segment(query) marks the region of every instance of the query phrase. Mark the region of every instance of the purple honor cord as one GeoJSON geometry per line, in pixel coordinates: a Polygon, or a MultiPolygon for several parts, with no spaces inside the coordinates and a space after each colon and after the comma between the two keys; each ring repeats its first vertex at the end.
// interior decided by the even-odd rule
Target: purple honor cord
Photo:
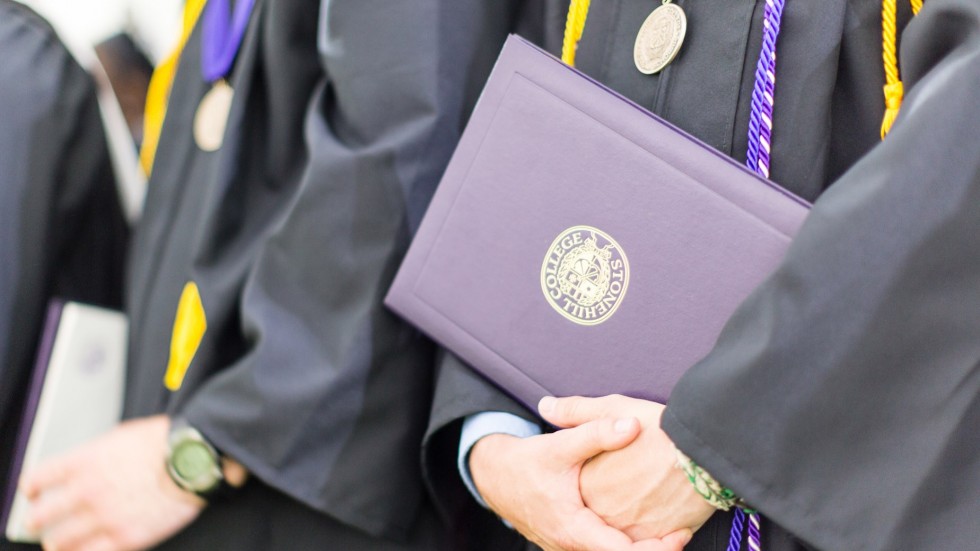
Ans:
{"type": "MultiPolygon", "coordinates": [[[[766,0],[762,45],[756,69],[748,134],[748,144],[746,164],[749,168],[768,179],[770,174],[770,158],[772,138],[775,79],[776,75],[776,44],[779,34],[785,0],[766,0]]],[[[744,524],[746,515],[742,509],[736,509],[731,530],[728,551],[740,551],[744,524]]],[[[758,512],[749,514],[748,543],[751,551],[761,551],[761,518],[758,512]]]]}
{"type": "Polygon", "coordinates": [[[757,65],[752,100],[748,136],[747,166],[767,179],[770,173],[771,138],[773,127],[773,116],[776,61],[776,43],[780,30],[782,16],[785,0],[767,0],[764,15],[764,28],[762,46],[757,65]]]}
{"type": "Polygon", "coordinates": [[[740,508],[736,508],[733,518],[733,522],[727,551],[740,551],[743,527],[744,527],[745,515],[744,511],[740,508]]]}
{"type": "Polygon", "coordinates": [[[751,551],[761,551],[761,516],[757,513],[753,513],[749,515],[749,536],[748,541],[751,551]]]}
{"type": "Polygon", "coordinates": [[[202,75],[207,82],[212,83],[226,77],[230,72],[247,27],[255,0],[237,0],[233,14],[229,5],[232,0],[207,0],[202,19],[202,54],[201,59],[202,75]]]}

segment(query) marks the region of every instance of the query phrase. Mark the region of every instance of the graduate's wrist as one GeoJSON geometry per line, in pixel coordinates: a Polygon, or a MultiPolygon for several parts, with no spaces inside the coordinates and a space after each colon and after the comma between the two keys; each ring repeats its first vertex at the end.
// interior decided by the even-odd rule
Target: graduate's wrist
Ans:
{"type": "Polygon", "coordinates": [[[500,513],[494,506],[494,490],[498,485],[496,481],[496,471],[494,463],[501,457],[506,457],[504,448],[512,441],[521,439],[508,434],[496,433],[485,436],[478,440],[471,448],[468,459],[468,464],[473,483],[477,491],[491,510],[500,513]]]}
{"type": "Polygon", "coordinates": [[[748,512],[754,512],[733,490],[724,485],[716,479],[705,469],[675,445],[676,465],[677,469],[688,481],[692,490],[703,499],[705,503],[718,510],[728,511],[734,508],[740,508],[748,512]]]}
{"type": "Polygon", "coordinates": [[[673,468],[669,474],[673,482],[664,482],[664,487],[677,489],[672,500],[672,507],[677,509],[672,515],[677,526],[686,527],[695,532],[701,528],[707,520],[719,510],[706,500],[690,482],[686,474],[678,468],[673,468]]]}
{"type": "Polygon", "coordinates": [[[179,417],[171,420],[167,439],[166,470],[170,479],[177,488],[207,502],[224,499],[237,492],[247,481],[248,471],[240,462],[224,454],[203,434],[185,419],[179,417]]]}
{"type": "Polygon", "coordinates": [[[495,434],[503,434],[523,438],[541,434],[540,426],[525,419],[510,413],[498,411],[485,411],[468,416],[464,421],[460,434],[460,442],[457,457],[457,469],[465,487],[472,497],[484,508],[489,509],[488,505],[480,494],[473,480],[469,465],[470,452],[475,444],[485,437],[495,434]]]}
{"type": "Polygon", "coordinates": [[[249,473],[246,467],[237,461],[226,456],[221,456],[221,469],[224,480],[225,490],[217,493],[205,496],[181,486],[177,483],[169,472],[166,466],[161,470],[161,484],[164,488],[166,493],[181,501],[196,505],[203,508],[216,499],[220,499],[242,488],[248,480],[249,473]]]}
{"type": "Polygon", "coordinates": [[[175,502],[182,502],[203,509],[208,505],[209,501],[196,493],[186,489],[177,484],[177,483],[169,473],[165,464],[156,477],[159,481],[161,492],[175,502]]]}

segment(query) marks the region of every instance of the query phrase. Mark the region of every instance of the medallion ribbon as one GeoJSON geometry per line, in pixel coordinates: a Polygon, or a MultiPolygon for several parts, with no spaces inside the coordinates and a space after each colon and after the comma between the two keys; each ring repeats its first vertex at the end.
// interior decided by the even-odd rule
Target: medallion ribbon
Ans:
{"type": "Polygon", "coordinates": [[[227,76],[232,67],[246,30],[255,0],[239,0],[232,11],[230,4],[232,0],[208,0],[202,19],[202,38],[201,61],[202,75],[207,82],[215,82],[227,76]]]}

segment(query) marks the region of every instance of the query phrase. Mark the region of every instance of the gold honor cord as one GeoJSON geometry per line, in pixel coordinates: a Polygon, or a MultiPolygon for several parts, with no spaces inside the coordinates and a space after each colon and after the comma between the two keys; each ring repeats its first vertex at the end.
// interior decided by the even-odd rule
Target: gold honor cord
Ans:
{"type": "Polygon", "coordinates": [[[170,348],[170,355],[164,379],[164,386],[171,391],[176,391],[180,389],[187,371],[190,366],[207,328],[206,316],[198,286],[192,281],[186,284],[181,294],[175,317],[170,348]]]}
{"type": "MultiPolygon", "coordinates": [[[[881,127],[881,139],[884,139],[890,130],[899,112],[903,99],[904,92],[902,82],[900,78],[896,51],[897,45],[896,0],[882,0],[882,19],[883,59],[886,82],[883,88],[886,108],[881,127]]],[[[923,4],[922,0],[910,0],[913,15],[917,15],[923,4]]]]}
{"type": "Polygon", "coordinates": [[[204,7],[206,0],[187,0],[184,7],[182,33],[177,45],[171,54],[164,59],[157,67],[152,76],[147,92],[144,116],[144,132],[142,145],[140,153],[140,164],[145,174],[149,176],[152,168],[166,111],[169,94],[180,56],[193,29],[204,7]]]}
{"type": "Polygon", "coordinates": [[[562,61],[570,66],[574,67],[576,54],[578,45],[583,33],[591,0],[571,0],[565,27],[562,49],[562,61]]]}

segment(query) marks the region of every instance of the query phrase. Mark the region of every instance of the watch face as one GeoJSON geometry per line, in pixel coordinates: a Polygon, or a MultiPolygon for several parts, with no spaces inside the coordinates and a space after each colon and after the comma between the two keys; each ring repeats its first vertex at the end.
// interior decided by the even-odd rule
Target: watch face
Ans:
{"type": "Polygon", "coordinates": [[[213,461],[207,448],[199,442],[182,442],[174,451],[174,468],[181,477],[187,479],[194,479],[208,471],[213,466],[213,461]]]}
{"type": "Polygon", "coordinates": [[[205,490],[218,483],[219,472],[217,468],[216,459],[204,443],[196,441],[182,441],[173,450],[171,463],[176,475],[198,490],[205,490]]]}

